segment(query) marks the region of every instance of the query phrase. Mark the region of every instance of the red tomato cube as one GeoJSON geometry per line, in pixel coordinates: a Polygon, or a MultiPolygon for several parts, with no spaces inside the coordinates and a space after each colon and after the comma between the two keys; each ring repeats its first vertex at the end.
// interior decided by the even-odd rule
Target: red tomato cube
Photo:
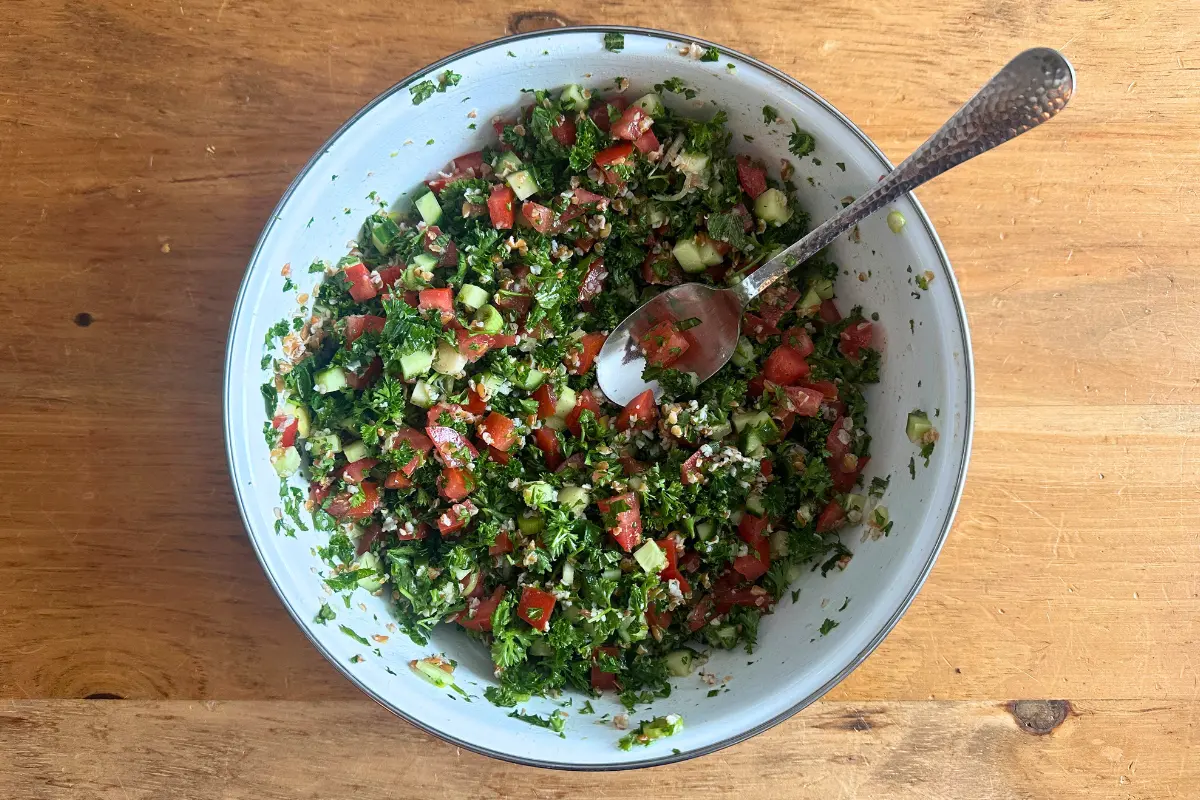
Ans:
{"type": "Polygon", "coordinates": [[[551,615],[557,599],[553,594],[531,586],[525,586],[520,599],[517,611],[517,615],[539,631],[545,632],[549,628],[551,615]]]}
{"type": "Polygon", "coordinates": [[[656,405],[653,391],[648,389],[633,399],[621,412],[618,416],[615,424],[618,431],[649,429],[653,427],[658,417],[658,410],[656,405]]]}
{"type": "Polygon", "coordinates": [[[514,209],[515,195],[514,191],[508,186],[498,184],[493,186],[487,202],[490,219],[494,229],[512,229],[515,215],[514,209]]]}
{"type": "Polygon", "coordinates": [[[609,532],[620,548],[628,554],[642,541],[642,524],[640,510],[640,502],[636,493],[627,492],[605,500],[598,501],[597,505],[604,519],[609,532]]]}

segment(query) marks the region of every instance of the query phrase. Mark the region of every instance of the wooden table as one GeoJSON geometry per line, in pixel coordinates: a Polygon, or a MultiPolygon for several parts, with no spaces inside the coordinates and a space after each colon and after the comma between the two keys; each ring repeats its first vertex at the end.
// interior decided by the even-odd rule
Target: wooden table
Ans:
{"type": "Polygon", "coordinates": [[[910,798],[1195,797],[1200,795],[1200,651],[1200,505],[1197,500],[1200,381],[1200,144],[1200,3],[1145,0],[838,0],[666,3],[562,0],[550,12],[498,3],[220,0],[23,0],[0,5],[0,491],[0,790],[4,798],[236,798],[694,796],[910,798]],[[958,522],[926,587],[896,630],[864,665],[812,709],[752,741],[689,764],[606,776],[535,772],[460,751],[413,729],[370,703],[315,652],[284,612],[255,561],[235,508],[221,443],[220,374],[230,308],[251,248],[274,202],[310,153],[362,103],[418,67],[477,41],[541,25],[602,22],[654,25],[722,41],[791,73],[833,101],[898,161],[1013,53],[1037,43],[1062,48],[1079,70],[1080,94],[1059,121],[919,191],[952,257],[970,313],[979,383],[975,455],[958,522]]]}

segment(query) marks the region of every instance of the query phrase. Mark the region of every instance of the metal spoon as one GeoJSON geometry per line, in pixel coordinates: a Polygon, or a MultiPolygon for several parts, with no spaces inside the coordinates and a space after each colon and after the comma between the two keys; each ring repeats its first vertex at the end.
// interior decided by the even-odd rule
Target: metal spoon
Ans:
{"type": "Polygon", "coordinates": [[[661,293],[630,314],[608,337],[597,359],[597,375],[604,394],[613,402],[625,405],[648,388],[661,395],[657,382],[642,380],[645,361],[640,340],[656,322],[700,319],[700,324],[690,330],[692,344],[673,368],[694,373],[700,382],[709,378],[728,362],[737,344],[744,307],[768,287],[873,212],[938,175],[1051,119],[1067,105],[1075,89],[1075,73],[1069,62],[1053,48],[1031,48],[1009,62],[915,152],[864,195],[732,287],[720,289],[697,283],[682,284],[661,293]]]}

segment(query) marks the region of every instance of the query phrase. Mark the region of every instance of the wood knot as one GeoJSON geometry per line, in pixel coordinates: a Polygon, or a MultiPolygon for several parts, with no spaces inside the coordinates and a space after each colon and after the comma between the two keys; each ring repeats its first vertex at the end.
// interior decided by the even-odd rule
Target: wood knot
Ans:
{"type": "Polygon", "coordinates": [[[514,13],[509,19],[507,29],[509,34],[530,32],[540,30],[566,27],[571,24],[558,13],[550,11],[530,11],[514,13]]]}
{"type": "Polygon", "coordinates": [[[84,697],[85,700],[124,700],[123,696],[114,693],[106,692],[95,692],[84,697]]]}
{"type": "Polygon", "coordinates": [[[1035,735],[1045,735],[1050,733],[1062,724],[1073,710],[1068,700],[1015,700],[1008,703],[1007,708],[1022,729],[1028,733],[1035,735]]]}

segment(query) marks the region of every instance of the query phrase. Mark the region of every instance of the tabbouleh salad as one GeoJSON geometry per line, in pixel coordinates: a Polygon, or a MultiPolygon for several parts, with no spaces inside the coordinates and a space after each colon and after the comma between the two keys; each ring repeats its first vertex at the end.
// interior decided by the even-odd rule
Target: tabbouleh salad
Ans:
{"type": "MultiPolygon", "coordinates": [[[[857,307],[843,314],[834,301],[835,266],[822,260],[804,264],[750,305],[734,360],[703,384],[672,367],[700,319],[674,324],[643,344],[663,396],[642,395],[623,409],[608,402],[597,386],[593,362],[609,331],[646,299],[685,280],[721,285],[734,281],[806,232],[808,217],[797,208],[788,168],[777,181],[761,163],[732,151],[724,113],[693,120],[664,106],[661,86],[634,102],[570,85],[559,91],[536,91],[513,118],[494,120],[494,143],[460,157],[420,188],[408,214],[380,210],[366,218],[357,246],[336,264],[316,263],[311,271],[324,273],[309,312],[272,330],[283,344],[265,391],[271,461],[282,479],[302,470],[310,485],[307,507],[330,540],[321,553],[334,567],[325,580],[332,590],[360,588],[392,599],[396,624],[420,644],[437,624],[452,624],[490,650],[497,682],[485,695],[504,707],[569,687],[587,693],[617,692],[628,707],[670,693],[669,678],[693,672],[708,648],[754,647],[762,616],[772,611],[802,572],[844,567],[851,555],[838,536],[844,525],[864,521],[883,533],[890,529],[887,512],[858,487],[870,456],[863,385],[879,380],[880,353],[872,347],[872,324],[857,307]]],[[[879,497],[886,483],[876,478],[868,494],[879,497]]],[[[811,136],[794,143],[811,153],[811,136]]]]}

